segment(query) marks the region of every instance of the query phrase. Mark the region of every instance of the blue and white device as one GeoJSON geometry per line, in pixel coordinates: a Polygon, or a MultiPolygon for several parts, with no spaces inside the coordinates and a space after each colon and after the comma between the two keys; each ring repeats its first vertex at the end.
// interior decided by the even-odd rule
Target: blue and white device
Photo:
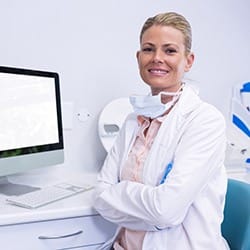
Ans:
{"type": "Polygon", "coordinates": [[[242,85],[238,85],[234,88],[233,92],[232,105],[232,120],[233,124],[239,128],[249,139],[250,135],[250,82],[247,82],[242,85]]]}
{"type": "Polygon", "coordinates": [[[227,150],[226,159],[226,165],[242,166],[246,166],[247,169],[250,169],[250,109],[250,82],[245,82],[247,83],[237,85],[233,88],[233,92],[231,104],[230,121],[228,135],[228,140],[229,142],[227,150]]]}

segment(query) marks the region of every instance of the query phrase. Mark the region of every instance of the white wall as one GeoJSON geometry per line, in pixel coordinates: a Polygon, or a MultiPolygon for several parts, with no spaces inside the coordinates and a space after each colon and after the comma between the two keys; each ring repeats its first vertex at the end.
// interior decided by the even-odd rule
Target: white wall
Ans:
{"type": "Polygon", "coordinates": [[[230,104],[231,87],[235,84],[250,81],[250,38],[249,17],[250,1],[220,0],[201,1],[197,0],[182,1],[128,0],[124,1],[114,0],[99,1],[95,0],[88,1],[80,0],[0,0],[0,21],[1,25],[0,48],[0,65],[23,67],[59,72],[61,81],[61,92],[63,102],[70,102],[74,104],[74,118],[72,130],[66,130],[64,134],[66,151],[65,168],[75,171],[82,170],[92,171],[100,168],[105,156],[105,152],[97,135],[97,119],[103,107],[114,98],[147,91],[139,78],[135,56],[136,51],[139,47],[138,38],[141,26],[147,17],[159,12],[176,11],[185,15],[193,27],[193,49],[196,55],[196,61],[191,72],[187,77],[200,87],[201,96],[219,108],[227,118],[230,104]],[[76,114],[80,108],[87,108],[91,115],[89,120],[83,123],[78,121],[76,114]]]}

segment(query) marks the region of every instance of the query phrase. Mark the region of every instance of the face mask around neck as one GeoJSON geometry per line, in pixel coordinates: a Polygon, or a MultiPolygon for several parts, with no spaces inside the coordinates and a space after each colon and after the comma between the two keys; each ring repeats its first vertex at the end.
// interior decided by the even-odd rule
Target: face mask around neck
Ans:
{"type": "Polygon", "coordinates": [[[180,94],[181,94],[181,90],[182,86],[181,87],[177,92],[166,92],[162,91],[157,95],[134,95],[129,97],[131,105],[133,106],[134,111],[137,115],[141,115],[153,119],[159,117],[172,108],[172,107],[178,99],[180,94]],[[172,100],[164,104],[161,101],[161,97],[162,95],[169,96],[173,96],[172,100]]]}

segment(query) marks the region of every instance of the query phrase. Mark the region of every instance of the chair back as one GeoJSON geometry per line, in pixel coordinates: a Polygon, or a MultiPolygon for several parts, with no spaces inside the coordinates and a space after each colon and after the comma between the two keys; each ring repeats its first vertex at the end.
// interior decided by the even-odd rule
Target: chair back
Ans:
{"type": "Polygon", "coordinates": [[[224,213],[224,220],[222,224],[222,235],[227,241],[229,245],[231,250],[250,250],[250,184],[238,180],[230,179],[228,181],[228,187],[227,191],[226,198],[224,213]]]}

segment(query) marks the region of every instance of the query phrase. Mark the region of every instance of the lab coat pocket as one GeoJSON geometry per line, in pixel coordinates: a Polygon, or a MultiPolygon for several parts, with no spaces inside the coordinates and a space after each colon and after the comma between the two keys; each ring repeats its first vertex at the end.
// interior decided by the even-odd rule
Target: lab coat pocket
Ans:
{"type": "Polygon", "coordinates": [[[162,179],[163,178],[167,168],[167,166],[169,166],[170,162],[172,165],[174,155],[173,152],[173,150],[171,148],[160,145],[159,147],[158,154],[159,170],[157,171],[158,175],[157,178],[157,182],[158,184],[161,183],[162,179]]]}
{"type": "Polygon", "coordinates": [[[165,167],[169,162],[173,160],[174,152],[172,147],[167,147],[161,144],[159,147],[158,153],[158,157],[160,161],[160,165],[163,167],[165,167]]]}

